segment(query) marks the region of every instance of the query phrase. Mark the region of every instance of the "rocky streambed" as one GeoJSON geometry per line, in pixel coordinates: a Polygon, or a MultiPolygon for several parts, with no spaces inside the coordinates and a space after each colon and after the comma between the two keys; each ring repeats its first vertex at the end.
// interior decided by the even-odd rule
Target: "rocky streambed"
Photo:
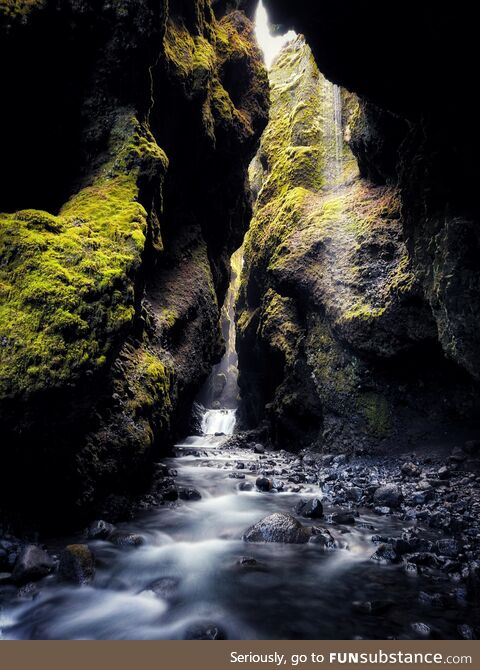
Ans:
{"type": "Polygon", "coordinates": [[[478,595],[480,588],[480,498],[479,443],[471,441],[435,459],[421,453],[384,457],[269,451],[246,433],[228,437],[218,435],[190,438],[176,448],[176,456],[158,465],[152,490],[138,502],[134,518],[114,524],[107,519],[95,521],[87,530],[67,538],[28,543],[4,532],[0,541],[0,631],[3,638],[66,639],[197,639],[476,638],[480,633],[478,595]]]}

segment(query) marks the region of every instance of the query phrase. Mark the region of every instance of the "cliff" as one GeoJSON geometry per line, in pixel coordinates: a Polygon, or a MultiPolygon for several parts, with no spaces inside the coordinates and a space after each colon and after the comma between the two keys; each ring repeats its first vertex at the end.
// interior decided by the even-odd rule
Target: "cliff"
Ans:
{"type": "Polygon", "coordinates": [[[250,22],[242,12],[230,11],[217,20],[208,1],[166,3],[149,0],[96,3],[90,0],[13,2],[0,3],[1,59],[10,66],[2,70],[2,128],[8,128],[2,159],[6,175],[0,201],[1,253],[0,375],[2,450],[2,504],[20,515],[36,501],[26,515],[45,514],[62,500],[64,515],[97,507],[107,495],[132,491],[149,475],[149,462],[170,447],[198,389],[223,346],[217,320],[228,282],[229,259],[248,224],[251,203],[245,176],[268,116],[268,83],[250,22]]]}

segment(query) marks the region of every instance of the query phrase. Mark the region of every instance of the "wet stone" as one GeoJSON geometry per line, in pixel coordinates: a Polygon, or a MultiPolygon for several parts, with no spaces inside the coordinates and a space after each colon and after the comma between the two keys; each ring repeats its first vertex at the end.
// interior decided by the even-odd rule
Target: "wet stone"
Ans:
{"type": "Polygon", "coordinates": [[[185,487],[179,489],[178,493],[181,500],[186,501],[196,501],[200,500],[202,496],[198,490],[194,488],[190,487],[185,487]]]}
{"type": "Polygon", "coordinates": [[[96,540],[107,540],[111,534],[115,531],[115,526],[103,520],[95,520],[89,527],[86,531],[86,535],[87,539],[96,540]]]}
{"type": "Polygon", "coordinates": [[[167,576],[158,579],[149,584],[146,588],[147,591],[153,592],[156,596],[165,600],[172,600],[177,593],[180,582],[180,578],[167,576]]]}
{"type": "Polygon", "coordinates": [[[352,512],[346,511],[341,510],[336,512],[332,513],[331,518],[332,523],[340,525],[355,525],[355,519],[352,512]]]}
{"type": "Polygon", "coordinates": [[[21,553],[16,562],[13,573],[13,579],[16,583],[21,584],[43,578],[53,571],[55,564],[52,558],[46,552],[36,545],[27,545],[21,553]]]}
{"type": "Polygon", "coordinates": [[[383,563],[390,563],[398,561],[398,557],[396,553],[392,544],[388,543],[383,543],[385,544],[381,544],[370,558],[375,561],[383,563]]]}
{"type": "Polygon", "coordinates": [[[135,547],[143,545],[145,542],[144,538],[141,535],[133,533],[119,531],[115,531],[109,538],[109,541],[116,545],[120,547],[135,547]]]}
{"type": "Polygon", "coordinates": [[[300,544],[308,542],[311,536],[311,531],[298,522],[295,518],[290,515],[282,513],[274,513],[259,521],[247,530],[243,536],[244,541],[249,542],[288,543],[296,543],[300,544]]]}
{"type": "Polygon", "coordinates": [[[190,626],[187,630],[184,637],[185,640],[227,640],[228,637],[224,629],[215,623],[204,622],[200,622],[190,626]]]}
{"type": "Polygon", "coordinates": [[[74,544],[66,547],[64,551],[60,555],[59,572],[62,578],[68,581],[78,584],[86,584],[92,581],[95,575],[95,566],[94,557],[88,545],[82,544],[74,544]]]}
{"type": "Polygon", "coordinates": [[[295,509],[296,513],[306,518],[318,519],[323,517],[323,506],[321,502],[318,498],[314,498],[309,500],[303,500],[298,503],[295,509]]]}
{"type": "Polygon", "coordinates": [[[432,634],[432,630],[430,626],[422,622],[415,622],[411,624],[411,628],[413,633],[420,638],[426,639],[430,638],[432,634]]]}
{"type": "Polygon", "coordinates": [[[373,499],[375,504],[379,507],[399,508],[403,500],[403,495],[400,487],[394,484],[387,484],[387,485],[380,487],[375,491],[373,499]]]}
{"type": "Polygon", "coordinates": [[[256,481],[256,486],[259,491],[265,492],[269,492],[272,488],[272,481],[269,479],[265,477],[258,477],[256,481]]]}

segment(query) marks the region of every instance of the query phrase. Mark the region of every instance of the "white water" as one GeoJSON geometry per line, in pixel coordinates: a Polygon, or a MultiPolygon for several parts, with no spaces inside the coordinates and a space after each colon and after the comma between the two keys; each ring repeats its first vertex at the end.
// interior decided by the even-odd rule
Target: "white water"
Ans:
{"type": "Polygon", "coordinates": [[[340,182],[343,170],[343,145],[344,141],[343,137],[342,116],[342,107],[341,90],[338,85],[334,84],[333,87],[333,103],[335,138],[335,154],[336,170],[335,168],[337,182],[340,182]]]}
{"type": "Polygon", "coordinates": [[[236,410],[222,409],[208,409],[203,417],[202,424],[202,431],[204,435],[213,435],[217,434],[232,435],[234,431],[236,420],[236,410]]]}

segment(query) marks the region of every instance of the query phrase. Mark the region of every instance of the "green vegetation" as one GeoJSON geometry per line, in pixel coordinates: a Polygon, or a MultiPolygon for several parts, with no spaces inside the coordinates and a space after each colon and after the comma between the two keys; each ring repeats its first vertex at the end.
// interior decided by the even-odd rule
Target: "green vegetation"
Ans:
{"type": "Polygon", "coordinates": [[[112,135],[111,159],[101,168],[92,181],[69,200],[56,215],[32,210],[0,215],[0,347],[0,396],[11,396],[74,382],[80,373],[101,368],[116,345],[120,335],[130,327],[135,314],[135,282],[145,246],[148,225],[146,209],[138,202],[139,194],[138,177],[142,170],[155,168],[159,176],[166,170],[166,157],[147,132],[134,117],[121,117],[112,135]]]}
{"type": "Polygon", "coordinates": [[[378,438],[386,437],[391,427],[391,408],[389,403],[385,397],[379,394],[373,393],[361,393],[358,399],[358,404],[367,422],[369,432],[374,436],[378,438]]]}

